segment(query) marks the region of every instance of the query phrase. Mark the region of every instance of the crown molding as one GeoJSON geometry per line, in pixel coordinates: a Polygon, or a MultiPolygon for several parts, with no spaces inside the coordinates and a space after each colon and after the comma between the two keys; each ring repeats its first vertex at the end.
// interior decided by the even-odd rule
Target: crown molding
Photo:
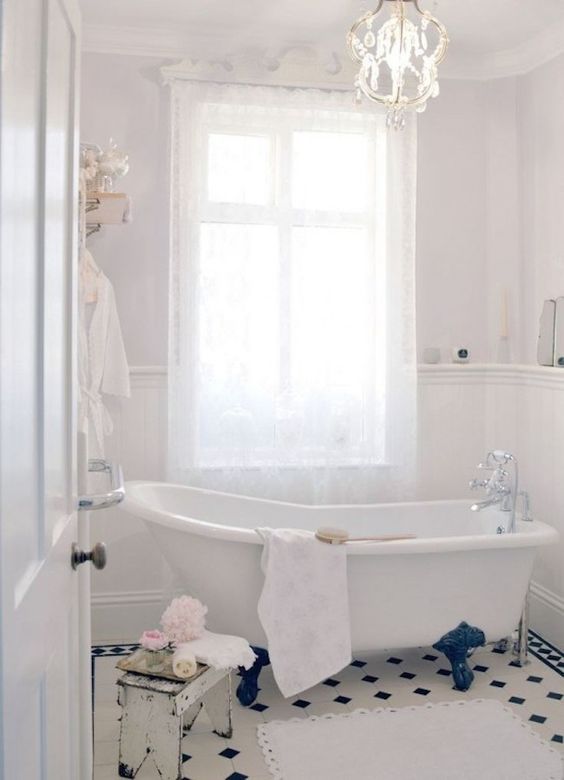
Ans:
{"type": "Polygon", "coordinates": [[[554,24],[519,46],[494,52],[483,58],[482,65],[483,72],[482,79],[489,79],[520,76],[526,75],[549,62],[564,53],[564,20],[558,24],[554,24]]]}
{"type": "MultiPolygon", "coordinates": [[[[231,68],[233,59],[239,61],[260,51],[268,72],[271,64],[283,59],[288,62],[295,58],[295,66],[303,65],[304,53],[308,49],[316,54],[318,63],[325,64],[329,84],[341,83],[350,87],[349,73],[353,73],[352,63],[341,63],[341,56],[329,47],[310,47],[303,45],[293,45],[275,50],[261,49],[259,44],[249,44],[249,53],[243,55],[230,52],[233,38],[223,33],[211,33],[205,29],[187,31],[181,28],[154,28],[126,26],[83,24],[82,50],[87,53],[112,54],[181,59],[191,58],[224,68],[224,75],[231,68]],[[335,66],[339,68],[340,78],[332,71],[335,66]]],[[[462,51],[455,57],[453,53],[456,43],[452,43],[447,59],[441,69],[441,79],[474,80],[484,80],[523,75],[545,64],[564,52],[564,22],[546,29],[520,46],[483,55],[478,59],[462,51]]]]}

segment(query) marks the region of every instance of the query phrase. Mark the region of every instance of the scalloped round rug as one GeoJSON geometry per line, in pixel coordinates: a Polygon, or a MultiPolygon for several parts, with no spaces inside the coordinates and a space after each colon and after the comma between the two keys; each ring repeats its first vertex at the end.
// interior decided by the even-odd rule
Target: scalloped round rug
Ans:
{"type": "Polygon", "coordinates": [[[350,713],[272,722],[260,725],[256,731],[269,771],[276,780],[403,780],[563,780],[564,766],[561,755],[544,741],[525,723],[496,700],[469,700],[397,709],[381,708],[372,711],[360,710],[350,713]]]}

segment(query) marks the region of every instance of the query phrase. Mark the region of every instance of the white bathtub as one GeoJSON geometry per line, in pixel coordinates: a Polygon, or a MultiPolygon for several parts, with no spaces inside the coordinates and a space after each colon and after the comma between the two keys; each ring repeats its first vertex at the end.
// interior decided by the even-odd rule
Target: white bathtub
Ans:
{"type": "Polygon", "coordinates": [[[198,598],[209,607],[209,629],[243,636],[259,648],[268,646],[257,615],[257,602],[264,582],[260,566],[262,542],[253,529],[260,526],[299,528],[313,530],[323,526],[343,527],[355,536],[395,533],[416,533],[418,539],[380,544],[366,543],[347,546],[352,643],[355,653],[430,645],[463,621],[480,628],[490,642],[508,636],[518,624],[538,547],[557,542],[557,531],[543,522],[518,522],[516,534],[496,534],[496,529],[508,516],[494,508],[473,514],[469,501],[447,501],[393,504],[314,507],[249,498],[156,482],[128,482],[123,507],[127,512],[144,520],[185,592],[198,598]]]}

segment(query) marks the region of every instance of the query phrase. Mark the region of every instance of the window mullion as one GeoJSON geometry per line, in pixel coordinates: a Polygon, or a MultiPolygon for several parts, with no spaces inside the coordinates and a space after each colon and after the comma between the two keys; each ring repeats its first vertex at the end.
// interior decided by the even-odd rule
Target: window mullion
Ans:
{"type": "Polygon", "coordinates": [[[292,218],[291,199],[292,155],[292,128],[287,122],[278,134],[278,177],[276,198],[279,205],[279,240],[280,262],[280,308],[279,317],[280,339],[280,391],[285,391],[291,389],[291,327],[292,245],[292,218]]]}

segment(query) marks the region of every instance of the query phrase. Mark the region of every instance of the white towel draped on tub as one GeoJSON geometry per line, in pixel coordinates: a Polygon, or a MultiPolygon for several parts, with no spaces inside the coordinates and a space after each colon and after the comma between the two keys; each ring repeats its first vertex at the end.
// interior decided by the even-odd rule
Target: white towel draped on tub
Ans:
{"type": "Polygon", "coordinates": [[[266,578],[258,606],[258,614],[268,640],[268,649],[275,679],[282,694],[289,697],[309,688],[339,671],[351,662],[351,644],[345,545],[333,545],[325,544],[316,539],[313,533],[299,530],[262,528],[256,530],[265,542],[261,565],[266,578]]]}

